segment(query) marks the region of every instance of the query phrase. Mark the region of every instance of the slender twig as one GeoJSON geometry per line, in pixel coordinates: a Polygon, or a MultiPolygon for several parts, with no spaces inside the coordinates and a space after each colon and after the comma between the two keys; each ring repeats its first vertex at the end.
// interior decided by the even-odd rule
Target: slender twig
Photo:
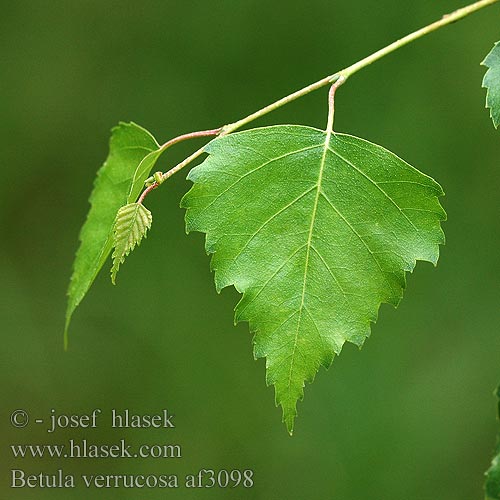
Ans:
{"type": "MultiPolygon", "coordinates": [[[[199,137],[216,136],[221,132],[222,128],[213,129],[193,132],[184,134],[171,139],[162,145],[158,150],[162,153],[170,147],[182,141],[190,139],[199,137]]],[[[137,202],[142,204],[147,195],[152,191],[161,185],[161,183],[170,176],[164,176],[165,174],[160,173],[160,177],[158,178],[157,174],[146,181],[147,185],[146,189],[142,192],[137,202]],[[151,184],[147,183],[151,180],[151,184]]]]}
{"type": "Polygon", "coordinates": [[[400,48],[407,44],[412,42],[445,26],[456,22],[483,8],[498,2],[500,0],[481,0],[465,7],[458,9],[451,13],[443,15],[441,19],[422,28],[398,40],[379,50],[367,57],[339,72],[341,74],[347,78],[361,69],[371,64],[379,59],[400,48]]]}
{"type": "MultiPolygon", "coordinates": [[[[237,130],[251,122],[295,100],[329,84],[334,84],[342,79],[342,83],[355,73],[400,48],[447,25],[451,24],[485,7],[499,2],[500,0],[481,0],[445,15],[441,19],[413,32],[349,66],[339,71],[290,94],[235,122],[216,129],[183,135],[169,141],[162,146],[162,151],[172,145],[188,138],[213,135],[214,136],[225,136],[237,130]]],[[[203,146],[173,168],[162,174],[162,181],[167,179],[182,169],[205,152],[205,146],[203,146]]],[[[139,199],[141,203],[147,194],[160,184],[156,183],[146,188],[139,199]]],[[[332,107],[334,94],[339,85],[330,88],[332,107]]],[[[331,117],[333,126],[333,111],[331,117]]]]}
{"type": "Polygon", "coordinates": [[[213,136],[219,134],[223,128],[215,128],[217,129],[206,130],[193,132],[181,135],[174,138],[168,141],[161,146],[160,149],[162,152],[169,148],[170,146],[188,139],[200,137],[213,136]]]}
{"type": "Polygon", "coordinates": [[[347,78],[368,65],[409,43],[440,28],[457,21],[485,7],[496,3],[500,0],[482,0],[465,7],[444,16],[439,20],[404,37],[377,51],[369,56],[350,66],[303,88],[265,107],[238,121],[223,127],[223,131],[221,135],[230,133],[274,110],[292,101],[326,85],[333,82],[341,75],[347,78]]]}
{"type": "Polygon", "coordinates": [[[155,189],[160,185],[158,182],[155,182],[153,183],[144,189],[144,190],[141,194],[137,202],[138,203],[142,204],[144,200],[149,193],[155,189]]]}

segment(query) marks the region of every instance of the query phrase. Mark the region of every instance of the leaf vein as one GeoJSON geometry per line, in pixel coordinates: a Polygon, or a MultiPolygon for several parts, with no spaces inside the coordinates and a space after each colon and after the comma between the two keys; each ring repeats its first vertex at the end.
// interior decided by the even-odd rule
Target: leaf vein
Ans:
{"type": "Polygon", "coordinates": [[[326,194],[322,191],[321,193],[322,195],[331,207],[341,218],[355,235],[361,242],[365,247],[380,271],[381,275],[386,283],[390,288],[394,294],[394,289],[391,283],[387,279],[378,259],[375,256],[375,254],[360,234],[356,230],[339,210],[333,204],[326,194]]]}
{"type": "Polygon", "coordinates": [[[248,302],[242,310],[237,313],[239,318],[243,313],[257,298],[273,279],[277,275],[293,258],[299,251],[306,247],[306,243],[297,248],[276,270],[271,276],[262,286],[255,296],[248,302]]]}
{"type": "Polygon", "coordinates": [[[329,144],[331,136],[331,130],[326,135],[324,144],[322,145],[323,151],[319,167],[318,180],[316,187],[316,195],[314,201],[308,237],[303,279],[303,283],[301,301],[299,309],[299,313],[295,335],[287,387],[290,390],[295,359],[295,355],[297,348],[302,312],[305,302],[305,295],[309,262],[311,243],[316,217],[318,203],[321,190],[321,186],[324,168],[325,167],[327,150],[329,149],[329,144]]]}
{"type": "Polygon", "coordinates": [[[253,169],[252,169],[247,172],[233,183],[231,184],[222,191],[208,204],[203,208],[199,215],[204,212],[209,208],[221,197],[228,191],[231,189],[243,179],[252,174],[258,171],[264,167],[274,162],[293,155],[309,150],[314,149],[318,147],[318,145],[314,145],[287,153],[282,155],[278,157],[273,158],[266,162],[253,169]]]}
{"type": "Polygon", "coordinates": [[[331,152],[346,164],[351,167],[370,182],[374,186],[393,204],[414,229],[418,232],[419,230],[413,223],[409,217],[405,214],[399,206],[386,191],[379,186],[380,185],[364,172],[351,162],[345,158],[333,149],[329,148],[330,153],[331,152]]]}

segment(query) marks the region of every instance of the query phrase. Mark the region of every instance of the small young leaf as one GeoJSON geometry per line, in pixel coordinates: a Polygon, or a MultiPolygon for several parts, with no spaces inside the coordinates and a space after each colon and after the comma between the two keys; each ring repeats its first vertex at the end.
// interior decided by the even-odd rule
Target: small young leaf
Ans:
{"type": "MultiPolygon", "coordinates": [[[[496,451],[490,467],[486,473],[486,482],[485,484],[486,500],[500,500],[500,437],[497,441],[496,451]]],[[[495,393],[499,399],[498,406],[498,417],[500,420],[500,386],[495,393]]]]}
{"type": "Polygon", "coordinates": [[[152,220],[152,215],[150,211],[140,203],[130,203],[120,208],[116,217],[113,230],[114,240],[113,265],[111,271],[111,280],[115,285],[116,275],[120,266],[135,246],[140,244],[141,240],[146,237],[147,230],[151,228],[152,220]]]}
{"type": "Polygon", "coordinates": [[[195,183],[180,203],[186,208],[186,229],[206,232],[206,250],[213,255],[211,262],[217,290],[233,284],[243,296],[236,308],[235,321],[248,321],[253,337],[255,358],[266,357],[267,383],[275,385],[276,403],[281,405],[287,429],[292,434],[297,400],[302,399],[304,383],[312,381],[320,366],[328,367],[346,340],[360,346],[370,334],[370,322],[376,322],[379,307],[382,302],[398,305],[405,285],[405,272],[413,270],[417,259],[437,263],[440,245],[445,241],[439,222],[445,219],[445,213],[437,199],[444,193],[437,183],[382,147],[349,135],[333,134],[329,143],[325,132],[308,127],[283,125],[250,130],[215,139],[207,145],[208,158],[187,176],[195,183]]]}
{"type": "Polygon", "coordinates": [[[481,64],[489,68],[486,73],[483,80],[482,86],[487,89],[486,102],[486,107],[490,109],[490,115],[496,129],[500,123],[500,42],[497,42],[494,47],[481,64]]]}
{"type": "Polygon", "coordinates": [[[72,314],[89,289],[112,249],[112,229],[116,214],[120,207],[135,200],[143,187],[144,182],[160,153],[158,143],[148,131],[133,123],[120,123],[112,132],[108,157],[98,173],[90,199],[91,207],[80,233],[80,245],[76,255],[69,287],[65,331],[65,343],[67,343],[67,333],[72,314]]]}

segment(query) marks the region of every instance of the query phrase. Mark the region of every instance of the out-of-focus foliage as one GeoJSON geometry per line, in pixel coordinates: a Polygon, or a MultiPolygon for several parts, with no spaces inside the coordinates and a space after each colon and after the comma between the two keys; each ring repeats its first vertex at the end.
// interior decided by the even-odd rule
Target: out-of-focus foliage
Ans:
{"type": "MultiPolygon", "coordinates": [[[[90,199],[91,207],[80,233],[80,245],[76,254],[68,294],[65,334],[66,335],[73,312],[85,296],[108,257],[114,245],[113,236],[113,228],[118,211],[124,204],[135,200],[152,168],[151,162],[147,162],[149,169],[139,168],[149,156],[157,157],[159,146],[151,134],[134,123],[120,123],[112,132],[108,157],[98,173],[90,199]]],[[[124,255],[131,249],[125,245],[122,249],[118,247],[113,267],[113,282],[124,255]]],[[[122,238],[121,243],[125,243],[122,238]]]]}
{"type": "Polygon", "coordinates": [[[490,109],[490,115],[496,129],[500,123],[500,42],[497,42],[494,47],[484,60],[482,64],[488,68],[483,80],[483,85],[487,90],[486,107],[490,109]]]}
{"type": "MultiPolygon", "coordinates": [[[[500,499],[500,439],[497,444],[496,450],[490,467],[486,473],[486,481],[485,486],[486,496],[486,500],[496,500],[500,499]]],[[[498,408],[498,416],[500,419],[500,386],[495,393],[499,399],[498,408]]]]}

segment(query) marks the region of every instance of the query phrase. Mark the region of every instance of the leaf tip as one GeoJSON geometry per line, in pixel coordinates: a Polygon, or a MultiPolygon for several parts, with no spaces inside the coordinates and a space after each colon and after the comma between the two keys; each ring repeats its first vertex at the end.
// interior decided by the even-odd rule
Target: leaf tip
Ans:
{"type": "Polygon", "coordinates": [[[294,426],[295,414],[291,413],[292,414],[284,414],[283,420],[285,424],[288,433],[291,438],[293,435],[294,430],[294,426]]]}
{"type": "Polygon", "coordinates": [[[290,436],[292,436],[294,431],[294,427],[295,419],[297,415],[296,405],[296,401],[290,401],[292,400],[287,401],[281,400],[279,403],[282,407],[283,412],[282,417],[282,421],[285,425],[287,431],[290,436]]]}
{"type": "Polygon", "coordinates": [[[68,351],[69,341],[69,328],[71,321],[73,313],[78,303],[73,303],[70,298],[68,303],[66,312],[64,328],[63,335],[63,345],[64,351],[68,351]]]}

